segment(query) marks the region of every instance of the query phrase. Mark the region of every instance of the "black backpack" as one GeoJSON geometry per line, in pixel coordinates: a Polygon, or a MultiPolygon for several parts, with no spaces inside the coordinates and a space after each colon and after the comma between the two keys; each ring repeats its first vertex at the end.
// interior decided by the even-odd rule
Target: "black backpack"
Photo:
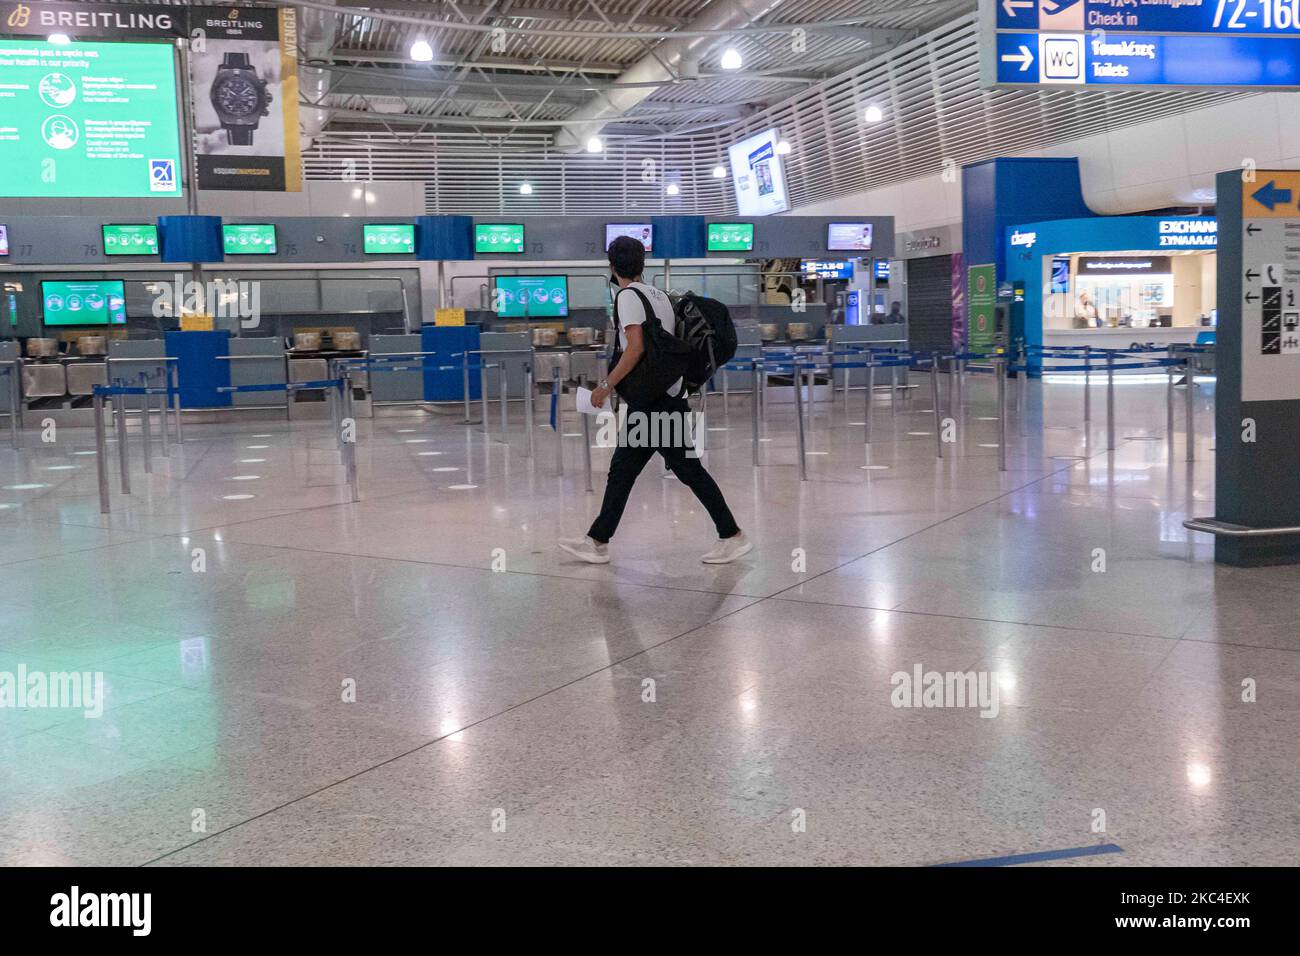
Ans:
{"type": "Polygon", "coordinates": [[[691,346],[685,341],[668,332],[656,316],[649,299],[635,287],[618,292],[615,297],[615,322],[614,349],[610,363],[611,369],[617,365],[623,352],[618,337],[617,295],[630,290],[640,299],[645,310],[646,320],[642,325],[645,353],[633,370],[615,386],[618,395],[632,407],[647,407],[665,395],[677,380],[685,377],[691,362],[691,346]]]}
{"type": "Polygon", "coordinates": [[[690,358],[684,377],[687,388],[693,392],[701,391],[718,369],[733,358],[737,349],[737,334],[727,306],[719,300],[696,295],[689,291],[679,296],[672,296],[676,321],[675,336],[690,345],[690,358]]]}

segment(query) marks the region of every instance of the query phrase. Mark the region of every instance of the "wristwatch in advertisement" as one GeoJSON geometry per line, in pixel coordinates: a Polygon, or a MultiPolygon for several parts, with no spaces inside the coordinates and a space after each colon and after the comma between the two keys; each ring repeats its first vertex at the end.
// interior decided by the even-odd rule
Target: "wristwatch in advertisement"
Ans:
{"type": "Polygon", "coordinates": [[[226,52],[210,89],[210,98],[231,146],[251,146],[261,117],[269,115],[270,94],[267,89],[267,81],[259,78],[246,53],[226,52]]]}

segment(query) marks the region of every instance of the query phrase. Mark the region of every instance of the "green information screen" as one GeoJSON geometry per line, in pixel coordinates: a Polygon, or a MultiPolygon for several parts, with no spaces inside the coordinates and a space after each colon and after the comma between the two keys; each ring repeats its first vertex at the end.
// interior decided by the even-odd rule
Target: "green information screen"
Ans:
{"type": "Polygon", "coordinates": [[[753,250],[754,234],[754,227],[752,223],[709,223],[707,227],[707,251],[749,251],[753,250]]]}
{"type": "Polygon", "coordinates": [[[97,281],[42,281],[42,292],[44,308],[44,325],[51,326],[124,325],[126,321],[124,288],[122,280],[101,280],[97,281]]]}
{"type": "Polygon", "coordinates": [[[277,252],[275,226],[271,224],[223,224],[223,247],[226,255],[273,255],[277,252]]]}
{"type": "Polygon", "coordinates": [[[152,224],[128,224],[124,225],[103,225],[103,248],[106,256],[127,255],[156,255],[158,251],[158,240],[157,227],[152,224]]]}
{"type": "Polygon", "coordinates": [[[365,254],[415,254],[415,239],[414,224],[364,224],[363,229],[363,248],[365,254]]]}
{"type": "Polygon", "coordinates": [[[164,43],[79,43],[53,44],[40,40],[0,39],[0,171],[0,195],[16,197],[179,197],[181,193],[181,162],[173,47],[164,43]]]}
{"type": "Polygon", "coordinates": [[[567,275],[553,276],[496,276],[495,303],[495,312],[501,317],[533,317],[542,318],[568,316],[567,275]]]}
{"type": "Polygon", "coordinates": [[[524,226],[520,224],[475,224],[475,253],[522,253],[524,249],[524,226]]]}

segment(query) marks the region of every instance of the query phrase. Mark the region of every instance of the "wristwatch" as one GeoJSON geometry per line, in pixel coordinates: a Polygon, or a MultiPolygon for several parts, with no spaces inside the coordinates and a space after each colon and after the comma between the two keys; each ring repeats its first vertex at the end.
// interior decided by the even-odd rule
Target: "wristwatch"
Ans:
{"type": "Polygon", "coordinates": [[[267,89],[267,81],[259,78],[246,53],[226,52],[210,89],[210,98],[227,137],[227,142],[233,146],[251,146],[261,117],[269,115],[270,94],[267,89]]]}

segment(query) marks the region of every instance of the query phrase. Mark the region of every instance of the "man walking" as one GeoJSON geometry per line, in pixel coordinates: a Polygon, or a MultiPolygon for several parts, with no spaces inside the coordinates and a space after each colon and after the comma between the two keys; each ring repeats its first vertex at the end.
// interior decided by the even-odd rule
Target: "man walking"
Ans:
{"type": "MultiPolygon", "coordinates": [[[[720,541],[700,559],[709,564],[728,564],[752,550],[752,545],[736,523],[722,493],[697,456],[688,454],[687,428],[641,428],[642,433],[657,437],[645,442],[628,443],[626,431],[620,430],[619,442],[611,461],[601,511],[584,538],[560,539],[558,547],[586,562],[600,564],[609,562],[608,543],[616,531],[634,483],[657,450],[675,476],[693,492],[713,520],[720,541]]],[[[643,322],[657,320],[670,335],[675,333],[675,318],[671,301],[664,292],[643,282],[645,252],[643,244],[630,237],[618,237],[609,245],[608,256],[612,272],[610,281],[618,286],[613,307],[622,357],[591,395],[592,404],[601,408],[616,385],[634,369],[646,353],[643,322]]],[[[628,421],[639,414],[644,422],[674,419],[684,424],[690,414],[680,378],[661,396],[643,407],[628,407],[628,421]]]]}

